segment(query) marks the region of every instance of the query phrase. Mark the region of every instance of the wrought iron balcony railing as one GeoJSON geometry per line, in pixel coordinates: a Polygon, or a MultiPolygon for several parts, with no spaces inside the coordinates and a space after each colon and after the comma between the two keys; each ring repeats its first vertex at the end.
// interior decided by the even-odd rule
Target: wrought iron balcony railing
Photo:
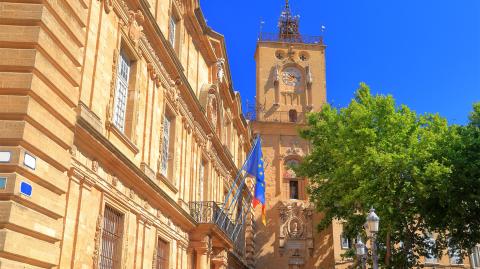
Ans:
{"type": "Polygon", "coordinates": [[[293,43],[314,44],[323,44],[323,37],[321,36],[312,36],[296,34],[288,35],[281,35],[277,33],[260,33],[258,39],[258,41],[269,42],[280,42],[293,43]]]}
{"type": "Polygon", "coordinates": [[[190,213],[197,223],[202,224],[213,224],[217,226],[230,240],[234,244],[235,248],[234,249],[237,254],[244,255],[245,239],[245,231],[244,227],[240,227],[240,223],[237,225],[232,221],[231,216],[225,213],[222,208],[222,204],[211,201],[202,201],[200,202],[190,202],[189,206],[190,208],[190,213]]]}
{"type": "Polygon", "coordinates": [[[221,205],[223,204],[218,204],[212,201],[202,201],[198,202],[190,202],[190,214],[198,223],[203,224],[216,224],[220,230],[222,230],[233,242],[233,238],[232,238],[235,226],[228,215],[222,210],[221,205]]]}

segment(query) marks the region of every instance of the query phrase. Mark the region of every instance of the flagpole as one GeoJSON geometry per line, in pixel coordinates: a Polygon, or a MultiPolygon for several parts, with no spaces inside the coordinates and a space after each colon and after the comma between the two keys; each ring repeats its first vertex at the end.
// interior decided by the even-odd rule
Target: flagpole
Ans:
{"type": "MultiPolygon", "coordinates": [[[[241,168],[238,174],[237,174],[232,186],[229,191],[224,201],[223,210],[226,206],[228,201],[233,190],[237,185],[237,182],[245,168],[245,166],[247,162],[250,158],[253,153],[253,150],[256,146],[259,140],[259,135],[257,135],[256,139],[251,151],[250,151],[241,168]]],[[[219,220],[221,215],[219,215],[216,220],[215,223],[218,223],[218,219],[219,220]]],[[[245,174],[242,179],[243,180],[244,180],[247,174],[245,172],[245,174]]],[[[228,209],[229,211],[230,209],[230,205],[228,209]]],[[[225,220],[224,218],[223,222],[223,224],[225,220]]],[[[226,213],[225,210],[224,211],[224,213],[226,213]]]]}

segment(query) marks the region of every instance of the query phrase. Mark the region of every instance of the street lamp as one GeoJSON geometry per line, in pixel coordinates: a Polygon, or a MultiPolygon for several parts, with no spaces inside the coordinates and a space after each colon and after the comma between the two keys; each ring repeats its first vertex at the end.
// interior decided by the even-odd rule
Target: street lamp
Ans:
{"type": "Polygon", "coordinates": [[[379,228],[379,223],[380,219],[375,212],[375,209],[372,207],[370,210],[366,220],[367,220],[367,225],[370,232],[370,233],[374,234],[378,232],[379,228]]]}
{"type": "Polygon", "coordinates": [[[373,207],[370,210],[368,215],[366,219],[368,230],[370,234],[371,245],[372,251],[373,269],[378,269],[378,259],[376,245],[375,239],[376,241],[376,236],[379,230],[379,224],[380,218],[376,215],[375,210],[373,207]]]}
{"type": "Polygon", "coordinates": [[[356,250],[356,254],[361,264],[361,269],[365,268],[365,263],[366,249],[365,245],[362,241],[360,235],[357,236],[357,241],[355,245],[356,250]]]}

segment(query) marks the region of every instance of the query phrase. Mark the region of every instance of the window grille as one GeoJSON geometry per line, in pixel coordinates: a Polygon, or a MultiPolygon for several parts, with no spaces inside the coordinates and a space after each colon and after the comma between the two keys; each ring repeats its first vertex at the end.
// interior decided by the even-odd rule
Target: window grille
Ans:
{"type": "Polygon", "coordinates": [[[171,16],[169,23],[169,40],[173,48],[175,48],[176,30],[176,20],[172,17],[171,16]]]}
{"type": "Polygon", "coordinates": [[[169,251],[168,247],[169,247],[168,243],[162,240],[163,239],[158,239],[157,245],[156,258],[156,269],[168,269],[168,263],[169,251]]]}
{"type": "Polygon", "coordinates": [[[122,221],[123,215],[119,212],[115,210],[108,206],[105,207],[103,220],[102,243],[101,248],[99,268],[102,269],[114,269],[119,268],[120,264],[121,252],[122,221]]]}
{"type": "Polygon", "coordinates": [[[163,138],[161,162],[161,173],[165,176],[167,176],[168,168],[169,154],[170,134],[170,127],[171,123],[169,118],[166,116],[164,116],[163,129],[163,138]]]}
{"type": "Polygon", "coordinates": [[[131,65],[130,61],[123,51],[122,52],[119,57],[118,71],[116,80],[116,88],[114,108],[113,119],[114,124],[120,131],[125,132],[125,122],[127,103],[128,90],[129,80],[131,65]]]}

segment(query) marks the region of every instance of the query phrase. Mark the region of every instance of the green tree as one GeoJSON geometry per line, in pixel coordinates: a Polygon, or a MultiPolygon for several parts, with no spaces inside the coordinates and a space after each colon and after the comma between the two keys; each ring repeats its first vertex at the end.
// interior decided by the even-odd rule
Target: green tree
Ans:
{"type": "Polygon", "coordinates": [[[444,245],[443,236],[433,245],[429,239],[430,232],[443,232],[435,229],[426,219],[424,214],[427,207],[422,203],[428,199],[431,186],[437,186],[440,191],[445,180],[452,174],[450,163],[440,161],[438,147],[445,142],[450,130],[445,119],[435,114],[418,115],[405,105],[397,106],[392,96],[372,95],[367,85],[362,83],[348,107],[338,109],[326,104],[320,112],[308,115],[308,127],[300,131],[302,137],[311,142],[312,150],[297,170],[302,175],[309,178],[312,183],[309,189],[310,198],[317,210],[324,213],[325,217],[319,225],[320,230],[328,227],[333,219],[345,220],[346,234],[353,238],[360,233],[369,209],[373,206],[381,218],[380,230],[378,235],[379,251],[385,267],[408,268],[418,265],[419,257],[431,252],[437,253],[444,245]]]}
{"type": "Polygon", "coordinates": [[[429,225],[438,227],[439,230],[443,230],[444,237],[448,243],[450,248],[462,250],[465,255],[478,243],[480,243],[480,210],[480,102],[473,106],[473,111],[470,115],[470,121],[468,125],[464,126],[452,125],[450,131],[445,137],[438,150],[437,157],[445,165],[451,167],[452,172],[437,184],[428,185],[424,187],[422,214],[426,215],[426,220],[429,225]]]}

